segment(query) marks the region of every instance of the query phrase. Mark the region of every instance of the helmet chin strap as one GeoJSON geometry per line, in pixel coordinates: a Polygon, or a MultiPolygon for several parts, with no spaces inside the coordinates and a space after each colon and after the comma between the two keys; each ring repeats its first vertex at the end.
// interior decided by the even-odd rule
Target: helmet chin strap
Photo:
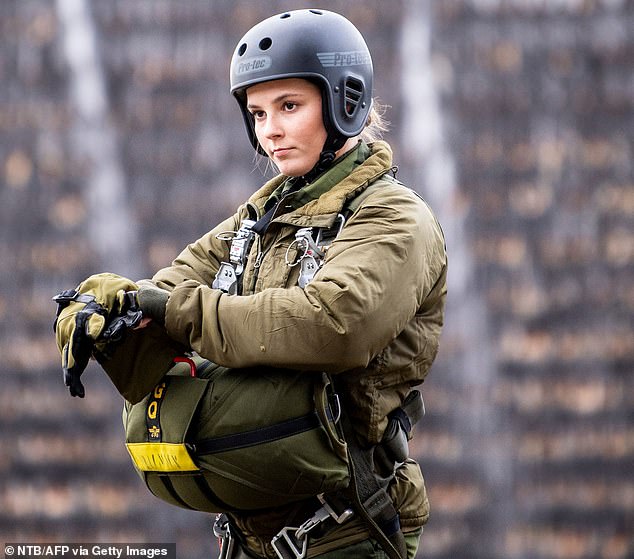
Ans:
{"type": "Polygon", "coordinates": [[[336,153],[345,143],[348,138],[342,135],[336,128],[332,121],[327,109],[327,97],[323,88],[323,84],[318,84],[321,88],[322,102],[322,120],[327,133],[327,136],[323,146],[317,163],[304,177],[307,183],[311,182],[319,175],[331,167],[336,158],[336,153]]]}
{"type": "Polygon", "coordinates": [[[338,133],[329,132],[321,151],[318,162],[315,165],[304,177],[307,183],[311,182],[313,180],[319,175],[327,170],[336,159],[336,152],[345,142],[347,138],[338,133]]]}

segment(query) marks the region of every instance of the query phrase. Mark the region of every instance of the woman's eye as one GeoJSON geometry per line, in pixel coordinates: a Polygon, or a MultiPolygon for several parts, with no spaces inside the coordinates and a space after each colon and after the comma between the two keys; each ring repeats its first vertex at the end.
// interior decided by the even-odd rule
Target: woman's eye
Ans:
{"type": "Polygon", "coordinates": [[[265,115],[264,111],[252,111],[251,114],[255,120],[261,120],[265,115]]]}
{"type": "Polygon", "coordinates": [[[285,110],[292,110],[297,106],[296,103],[288,101],[284,103],[284,106],[285,110]]]}

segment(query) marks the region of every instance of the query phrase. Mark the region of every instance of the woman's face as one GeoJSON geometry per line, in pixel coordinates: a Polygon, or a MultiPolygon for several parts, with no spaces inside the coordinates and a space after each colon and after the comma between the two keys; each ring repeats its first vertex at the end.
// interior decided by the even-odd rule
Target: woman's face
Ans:
{"type": "Polygon", "coordinates": [[[253,116],[256,136],[261,146],[276,165],[281,173],[288,176],[302,176],[309,172],[317,163],[327,135],[322,118],[322,101],[320,89],[315,84],[297,77],[266,82],[252,86],[247,91],[247,108],[253,116]]]}

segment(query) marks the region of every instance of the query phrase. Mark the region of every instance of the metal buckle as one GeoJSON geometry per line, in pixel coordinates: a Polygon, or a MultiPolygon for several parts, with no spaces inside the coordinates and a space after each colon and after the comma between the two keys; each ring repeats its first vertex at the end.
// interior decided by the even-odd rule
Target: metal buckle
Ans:
{"type": "Polygon", "coordinates": [[[212,284],[212,288],[221,290],[224,292],[235,295],[237,283],[237,276],[236,271],[232,264],[227,262],[222,262],[212,284]]]}
{"type": "Polygon", "coordinates": [[[252,220],[246,219],[241,222],[240,227],[238,231],[227,231],[216,234],[216,238],[225,241],[230,241],[229,258],[230,262],[222,262],[217,272],[211,287],[233,295],[237,292],[237,279],[243,272],[255,234],[251,229],[256,222],[252,220]]]}
{"type": "Polygon", "coordinates": [[[305,559],[308,545],[308,539],[305,534],[302,540],[296,537],[300,528],[289,527],[285,527],[271,540],[271,544],[277,556],[281,559],[305,559]]]}
{"type": "Polygon", "coordinates": [[[344,510],[341,514],[337,514],[334,510],[326,501],[322,493],[317,496],[322,505],[315,513],[298,528],[292,527],[285,527],[272,539],[271,544],[280,559],[304,559],[306,555],[308,544],[308,533],[315,528],[331,517],[337,524],[341,524],[349,519],[353,514],[352,509],[348,508],[344,510]]]}
{"type": "Polygon", "coordinates": [[[322,504],[323,508],[327,510],[330,516],[334,519],[337,524],[342,524],[345,522],[354,514],[352,508],[346,508],[339,516],[334,510],[326,501],[323,494],[316,495],[318,499],[322,504]]]}
{"type": "Polygon", "coordinates": [[[231,243],[230,250],[230,260],[235,266],[236,275],[240,275],[242,274],[247,257],[247,253],[249,250],[255,234],[252,229],[256,222],[252,220],[246,219],[242,221],[239,229],[231,243]]]}

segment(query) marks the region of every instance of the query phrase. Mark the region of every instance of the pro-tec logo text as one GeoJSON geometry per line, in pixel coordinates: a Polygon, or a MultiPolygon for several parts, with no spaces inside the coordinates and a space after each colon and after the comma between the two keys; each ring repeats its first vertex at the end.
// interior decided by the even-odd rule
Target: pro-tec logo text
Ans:
{"type": "Polygon", "coordinates": [[[239,75],[241,75],[253,72],[267,70],[271,65],[271,58],[267,56],[260,56],[248,58],[238,63],[236,73],[239,75]]]}
{"type": "Polygon", "coordinates": [[[371,59],[369,53],[361,51],[346,51],[342,52],[327,52],[317,53],[318,58],[323,67],[351,66],[371,64],[371,59]]]}

